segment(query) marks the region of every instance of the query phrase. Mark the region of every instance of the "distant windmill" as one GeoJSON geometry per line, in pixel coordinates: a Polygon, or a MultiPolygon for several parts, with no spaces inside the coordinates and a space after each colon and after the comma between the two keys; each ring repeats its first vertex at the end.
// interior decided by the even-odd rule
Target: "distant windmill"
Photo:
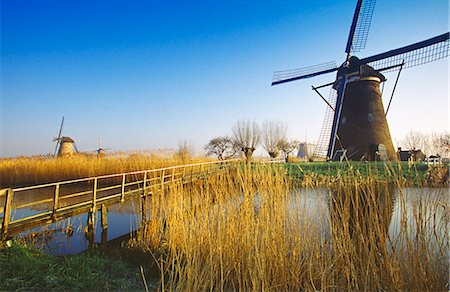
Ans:
{"type": "Polygon", "coordinates": [[[101,145],[101,140],[99,137],[98,142],[98,149],[94,150],[97,154],[99,156],[104,156],[106,153],[106,151],[110,151],[112,149],[108,148],[102,148],[101,145]]]}
{"type": "Polygon", "coordinates": [[[58,137],[52,140],[57,142],[55,147],[54,156],[57,157],[67,157],[73,155],[73,154],[78,152],[77,147],[76,149],[75,141],[69,137],[65,136],[61,136],[64,122],[64,118],[63,116],[59,131],[58,137]]]}
{"type": "MultiPolygon", "coordinates": [[[[413,44],[369,57],[359,59],[351,54],[365,48],[367,38],[375,4],[375,0],[358,0],[354,14],[345,51],[347,55],[345,62],[338,68],[334,61],[306,68],[275,72],[273,78],[272,85],[280,84],[316,76],[337,71],[336,81],[328,84],[313,88],[328,105],[319,141],[315,151],[315,157],[325,157],[329,159],[339,159],[342,154],[352,160],[367,160],[386,159],[395,160],[396,156],[386,118],[393,95],[385,112],[381,99],[380,84],[387,80],[380,72],[400,71],[403,69],[424,64],[447,57],[449,52],[449,32],[444,34],[413,44]],[[330,97],[328,101],[316,90],[324,87],[332,85],[330,97]]],[[[398,75],[393,92],[398,82],[398,75]]]]}

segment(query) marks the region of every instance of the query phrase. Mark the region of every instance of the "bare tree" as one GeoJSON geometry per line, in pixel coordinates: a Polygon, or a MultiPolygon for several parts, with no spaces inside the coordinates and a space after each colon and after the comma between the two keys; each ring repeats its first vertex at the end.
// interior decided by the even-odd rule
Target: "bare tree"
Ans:
{"type": "Polygon", "coordinates": [[[428,153],[429,151],[430,145],[430,141],[428,136],[422,133],[415,131],[409,131],[405,136],[400,142],[401,145],[409,150],[420,150],[424,153],[428,153]]]}
{"type": "Polygon", "coordinates": [[[223,137],[218,137],[211,139],[207,145],[203,148],[207,151],[207,155],[210,156],[214,155],[215,157],[216,155],[219,160],[222,160],[230,158],[236,154],[239,150],[231,138],[227,136],[221,136],[223,137]]]}
{"type": "Polygon", "coordinates": [[[271,121],[265,120],[262,125],[263,147],[268,153],[271,158],[277,158],[279,151],[278,143],[281,141],[286,139],[286,134],[287,126],[285,123],[278,121],[271,121]]]}
{"type": "Polygon", "coordinates": [[[421,149],[423,153],[427,155],[438,155],[442,157],[447,156],[449,152],[450,140],[450,133],[434,133],[426,134],[419,132],[413,131],[409,131],[405,136],[400,142],[401,146],[406,148],[410,150],[416,149],[417,150],[421,149]]]}
{"type": "Polygon", "coordinates": [[[299,144],[299,141],[295,140],[288,141],[287,139],[282,139],[278,144],[278,148],[284,153],[285,161],[288,162],[289,160],[289,155],[296,150],[299,144]]]}
{"type": "Polygon", "coordinates": [[[448,156],[450,152],[450,133],[443,133],[439,134],[435,133],[432,133],[430,138],[431,142],[431,147],[432,151],[430,154],[434,155],[438,155],[442,157],[448,157],[448,156]]]}
{"type": "Polygon", "coordinates": [[[244,154],[247,162],[251,160],[252,155],[254,151],[259,144],[261,135],[260,129],[258,125],[255,121],[251,122],[248,120],[240,120],[232,127],[233,136],[233,140],[236,145],[244,154]]]}
{"type": "Polygon", "coordinates": [[[175,154],[175,156],[179,159],[184,163],[186,163],[190,161],[193,155],[193,149],[189,142],[185,140],[178,144],[178,148],[175,154]]]}

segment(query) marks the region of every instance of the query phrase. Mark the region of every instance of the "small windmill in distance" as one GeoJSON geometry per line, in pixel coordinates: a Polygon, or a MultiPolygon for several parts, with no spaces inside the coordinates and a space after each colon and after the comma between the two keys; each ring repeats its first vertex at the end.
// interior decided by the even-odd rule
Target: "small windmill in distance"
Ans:
{"type": "Polygon", "coordinates": [[[55,158],[60,157],[68,157],[73,155],[73,154],[78,152],[77,147],[76,149],[75,141],[71,138],[67,136],[61,136],[64,122],[64,118],[63,116],[59,131],[58,137],[52,140],[57,142],[55,146],[54,155],[55,158]]]}
{"type": "Polygon", "coordinates": [[[94,150],[92,150],[96,152],[98,156],[103,156],[107,153],[105,152],[108,151],[113,150],[110,148],[102,148],[101,145],[101,138],[99,138],[98,141],[98,149],[94,150]]]}
{"type": "MultiPolygon", "coordinates": [[[[448,32],[429,39],[365,58],[358,58],[352,54],[365,48],[375,4],[375,0],[358,0],[356,5],[345,51],[347,59],[338,67],[334,61],[314,66],[292,70],[278,71],[274,73],[272,85],[276,85],[330,73],[337,72],[335,80],[327,84],[313,88],[327,104],[327,109],[319,140],[316,147],[314,156],[334,160],[345,158],[352,160],[397,160],[386,117],[394,93],[393,91],[386,110],[384,109],[381,96],[380,84],[387,80],[382,73],[396,71],[400,74],[401,70],[429,63],[447,57],[449,53],[450,44],[448,32]],[[318,89],[332,85],[329,101],[319,93],[318,89]]],[[[398,74],[393,90],[395,90],[399,76],[398,74]]]]}

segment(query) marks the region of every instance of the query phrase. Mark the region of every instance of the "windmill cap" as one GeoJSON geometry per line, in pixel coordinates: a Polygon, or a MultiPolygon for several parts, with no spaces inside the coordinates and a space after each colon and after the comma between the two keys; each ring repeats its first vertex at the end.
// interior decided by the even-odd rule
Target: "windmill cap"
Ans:
{"type": "Polygon", "coordinates": [[[360,59],[355,56],[351,56],[349,60],[348,74],[349,73],[351,73],[359,71],[361,77],[367,77],[371,76],[380,78],[381,82],[384,82],[386,79],[384,75],[382,74],[377,70],[376,70],[372,67],[364,63],[362,63],[360,59]]]}
{"type": "Polygon", "coordinates": [[[348,61],[348,68],[345,63],[338,68],[337,79],[334,86],[335,88],[338,85],[341,79],[344,74],[353,76],[358,75],[362,78],[363,77],[375,77],[379,78],[381,82],[386,81],[386,77],[377,70],[370,66],[364,63],[358,58],[355,56],[351,56],[348,61]]]}
{"type": "Polygon", "coordinates": [[[63,142],[74,143],[75,141],[69,137],[65,136],[61,137],[61,142],[63,142]]]}

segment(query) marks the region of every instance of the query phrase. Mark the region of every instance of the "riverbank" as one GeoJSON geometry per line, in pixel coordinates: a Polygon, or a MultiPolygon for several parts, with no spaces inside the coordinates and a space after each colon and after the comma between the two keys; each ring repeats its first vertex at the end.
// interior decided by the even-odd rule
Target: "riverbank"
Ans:
{"type": "Polygon", "coordinates": [[[314,162],[292,163],[284,163],[285,167],[288,173],[297,180],[304,183],[308,181],[312,182],[318,185],[326,185],[341,178],[358,176],[366,178],[369,177],[379,181],[386,181],[398,184],[400,186],[433,187],[444,187],[448,185],[449,173],[449,165],[442,165],[430,166],[423,163],[418,163],[410,164],[406,162],[362,162],[353,161],[349,162],[314,162]]]}
{"type": "Polygon", "coordinates": [[[19,290],[26,291],[34,290],[39,291],[115,291],[119,290],[124,291],[130,290],[135,291],[145,291],[142,277],[138,268],[131,266],[119,257],[112,257],[106,256],[98,251],[89,251],[78,255],[64,256],[56,256],[44,254],[31,244],[17,241],[13,241],[10,247],[4,246],[0,250],[0,291],[15,291],[19,290]]]}

